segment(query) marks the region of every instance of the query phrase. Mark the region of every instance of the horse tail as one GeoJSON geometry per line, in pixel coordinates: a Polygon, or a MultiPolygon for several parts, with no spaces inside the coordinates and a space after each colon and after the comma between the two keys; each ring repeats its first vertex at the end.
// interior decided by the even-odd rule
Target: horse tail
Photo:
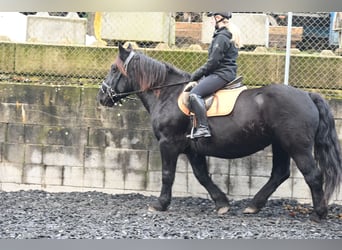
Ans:
{"type": "Polygon", "coordinates": [[[327,203],[334,192],[339,190],[342,179],[342,170],[341,149],[336,130],[334,118],[329,106],[327,102],[318,94],[314,93],[309,93],[310,97],[315,104],[318,110],[319,114],[319,123],[318,128],[315,139],[314,151],[315,159],[318,163],[321,170],[323,174],[324,182],[324,197],[327,203]]]}

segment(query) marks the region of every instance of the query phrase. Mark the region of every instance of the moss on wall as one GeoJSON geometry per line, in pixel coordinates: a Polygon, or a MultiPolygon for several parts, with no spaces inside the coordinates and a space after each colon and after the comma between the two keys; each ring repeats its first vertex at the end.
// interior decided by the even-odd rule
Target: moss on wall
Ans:
{"type": "MultiPolygon", "coordinates": [[[[50,45],[26,44],[0,43],[0,73],[25,74],[36,76],[58,76],[70,78],[89,79],[90,84],[98,84],[107,74],[117,54],[117,48],[109,47],[95,47],[50,45]]],[[[290,75],[290,82],[293,86],[313,88],[319,89],[323,88],[327,89],[331,88],[338,89],[342,89],[342,57],[325,57],[321,56],[300,54],[291,56],[290,75]]],[[[285,53],[267,53],[241,52],[238,61],[238,74],[244,76],[244,83],[250,86],[258,86],[273,83],[281,83],[284,79],[285,53]]],[[[175,66],[183,70],[191,73],[205,62],[207,58],[207,51],[175,50],[139,49],[142,52],[155,59],[171,63],[175,66]],[[181,60],[173,60],[176,58],[181,58],[181,60]]],[[[60,84],[64,85],[62,81],[60,84]]]]}
{"type": "Polygon", "coordinates": [[[290,79],[291,85],[296,86],[315,88],[320,89],[331,89],[329,88],[338,89],[342,89],[342,57],[326,57],[310,55],[311,56],[305,55],[296,55],[291,57],[291,62],[290,79]]]}
{"type": "Polygon", "coordinates": [[[68,46],[47,45],[25,44],[16,44],[15,57],[15,73],[23,74],[42,75],[52,75],[71,76],[76,75],[80,77],[85,77],[94,78],[94,76],[101,74],[106,75],[109,69],[109,67],[114,60],[117,50],[113,48],[100,48],[90,47],[68,46]]]}
{"type": "Polygon", "coordinates": [[[14,64],[15,60],[14,57],[15,53],[15,49],[16,45],[12,43],[1,43],[0,41],[0,72],[3,73],[10,73],[14,71],[15,69],[14,64]]]}

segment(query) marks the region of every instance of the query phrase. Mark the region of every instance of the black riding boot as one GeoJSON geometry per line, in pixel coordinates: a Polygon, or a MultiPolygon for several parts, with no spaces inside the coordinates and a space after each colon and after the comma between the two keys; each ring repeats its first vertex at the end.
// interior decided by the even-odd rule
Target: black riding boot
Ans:
{"type": "Polygon", "coordinates": [[[194,133],[192,134],[191,138],[208,137],[212,136],[211,135],[209,130],[207,118],[206,114],[206,110],[204,100],[199,95],[195,94],[190,94],[189,98],[190,102],[190,107],[191,111],[195,113],[196,123],[196,129],[194,133]]]}

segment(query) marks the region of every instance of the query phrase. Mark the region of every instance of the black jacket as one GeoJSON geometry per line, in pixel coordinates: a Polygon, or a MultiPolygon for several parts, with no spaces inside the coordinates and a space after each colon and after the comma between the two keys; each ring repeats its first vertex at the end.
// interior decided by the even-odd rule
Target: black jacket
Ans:
{"type": "Polygon", "coordinates": [[[231,81],[236,78],[237,67],[236,60],[238,56],[238,48],[236,48],[233,41],[231,41],[233,35],[228,31],[226,27],[222,27],[214,31],[213,39],[209,47],[208,52],[208,58],[207,62],[192,74],[191,80],[196,81],[203,77],[211,74],[215,74],[227,81],[231,81]]]}

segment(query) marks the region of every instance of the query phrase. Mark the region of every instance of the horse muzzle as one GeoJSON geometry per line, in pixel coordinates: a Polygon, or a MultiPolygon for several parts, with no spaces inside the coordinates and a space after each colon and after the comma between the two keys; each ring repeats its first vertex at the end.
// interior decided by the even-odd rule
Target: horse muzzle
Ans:
{"type": "Polygon", "coordinates": [[[98,103],[99,103],[103,106],[111,107],[115,104],[112,98],[105,92],[104,92],[100,89],[97,95],[97,99],[96,97],[98,103]]]}

